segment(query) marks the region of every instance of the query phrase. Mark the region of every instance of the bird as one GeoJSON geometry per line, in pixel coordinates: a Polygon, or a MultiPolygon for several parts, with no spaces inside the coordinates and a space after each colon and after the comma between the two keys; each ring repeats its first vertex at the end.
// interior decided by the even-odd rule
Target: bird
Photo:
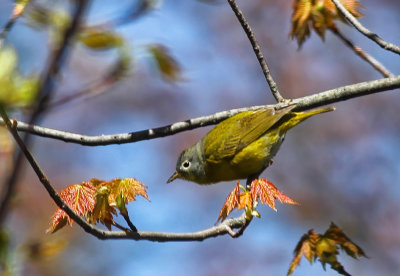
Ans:
{"type": "Polygon", "coordinates": [[[176,164],[176,170],[166,183],[169,183],[178,178],[204,185],[227,181],[243,179],[256,179],[266,168],[272,164],[273,158],[277,153],[283,141],[288,130],[310,117],[318,114],[335,110],[335,107],[331,106],[302,112],[293,112],[297,104],[293,104],[278,109],[271,107],[248,111],[241,112],[219,123],[212,129],[199,141],[195,144],[185,149],[180,155],[176,164]]]}

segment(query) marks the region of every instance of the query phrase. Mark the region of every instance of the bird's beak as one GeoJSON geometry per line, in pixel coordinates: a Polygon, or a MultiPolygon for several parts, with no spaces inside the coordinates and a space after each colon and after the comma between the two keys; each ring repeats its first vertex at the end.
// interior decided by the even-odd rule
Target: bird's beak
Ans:
{"type": "Polygon", "coordinates": [[[169,183],[178,178],[180,177],[178,176],[180,176],[178,172],[175,171],[173,175],[167,180],[167,183],[169,183]]]}

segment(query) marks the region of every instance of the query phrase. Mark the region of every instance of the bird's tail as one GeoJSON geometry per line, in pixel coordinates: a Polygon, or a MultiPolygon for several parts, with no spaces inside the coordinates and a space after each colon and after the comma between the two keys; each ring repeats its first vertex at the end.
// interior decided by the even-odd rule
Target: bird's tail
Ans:
{"type": "Polygon", "coordinates": [[[281,120],[282,124],[278,127],[282,135],[285,133],[290,129],[308,118],[315,115],[335,110],[335,106],[328,106],[330,107],[326,107],[303,112],[292,112],[284,116],[281,120]],[[288,116],[289,118],[285,117],[288,116]]]}

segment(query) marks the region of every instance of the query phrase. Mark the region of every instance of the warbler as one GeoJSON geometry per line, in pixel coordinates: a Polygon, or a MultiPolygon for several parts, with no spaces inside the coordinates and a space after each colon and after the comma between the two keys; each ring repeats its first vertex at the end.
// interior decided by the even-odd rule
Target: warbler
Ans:
{"type": "Polygon", "coordinates": [[[271,164],[283,141],[287,131],[306,119],[314,115],[335,110],[335,107],[326,107],[304,112],[292,112],[296,105],[290,105],[280,109],[268,108],[252,111],[247,111],[239,113],[221,122],[206,134],[202,139],[192,146],[184,150],[179,157],[176,166],[176,170],[172,176],[168,179],[167,184],[178,178],[195,182],[201,185],[233,180],[244,179],[255,179],[271,164]]]}

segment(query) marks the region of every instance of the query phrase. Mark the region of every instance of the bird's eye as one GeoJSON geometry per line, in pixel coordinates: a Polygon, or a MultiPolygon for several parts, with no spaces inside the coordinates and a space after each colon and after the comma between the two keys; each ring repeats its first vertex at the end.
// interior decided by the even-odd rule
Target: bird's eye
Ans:
{"type": "Polygon", "coordinates": [[[182,165],[183,165],[184,168],[189,168],[190,164],[191,163],[187,160],[185,161],[184,161],[182,165]]]}

